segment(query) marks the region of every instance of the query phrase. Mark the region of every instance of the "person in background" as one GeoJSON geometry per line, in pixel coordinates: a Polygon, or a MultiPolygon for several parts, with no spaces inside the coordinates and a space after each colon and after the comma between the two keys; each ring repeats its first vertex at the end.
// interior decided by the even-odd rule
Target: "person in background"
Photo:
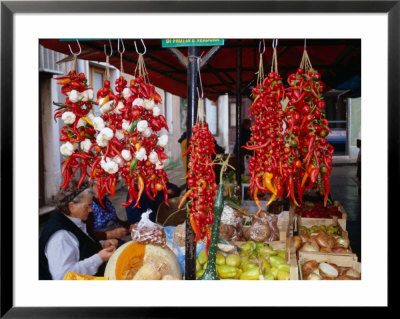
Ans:
{"type": "MultiPolygon", "coordinates": [[[[156,217],[156,213],[159,207],[164,200],[164,193],[162,189],[155,196],[154,201],[149,198],[145,192],[143,192],[139,201],[140,208],[138,207],[133,207],[136,203],[135,199],[132,204],[126,208],[127,220],[132,224],[140,221],[142,213],[146,212],[149,209],[153,210],[149,217],[151,221],[155,222],[156,217]]],[[[168,198],[172,198],[180,195],[180,191],[179,187],[172,183],[168,182],[167,181],[166,186],[167,186],[168,198]]],[[[129,198],[129,192],[127,195],[127,201],[129,198]]]]}
{"type": "MultiPolygon", "coordinates": [[[[251,120],[247,118],[242,121],[241,129],[240,127],[241,132],[241,136],[240,147],[246,145],[246,143],[250,140],[251,132],[251,120]]],[[[236,156],[238,152],[237,143],[236,141],[234,148],[234,154],[236,154],[236,156]]],[[[242,153],[245,153],[246,149],[242,148],[242,153]]]]}
{"type": "MultiPolygon", "coordinates": [[[[245,171],[245,166],[244,159],[246,155],[253,155],[255,151],[251,151],[244,148],[242,146],[246,145],[246,143],[250,140],[251,134],[251,123],[252,123],[250,119],[247,118],[242,121],[241,129],[240,154],[241,172],[244,173],[245,171]]],[[[235,156],[238,156],[238,144],[236,141],[234,148],[234,152],[235,156]]]]}
{"type": "MultiPolygon", "coordinates": [[[[185,131],[178,140],[178,143],[180,143],[181,149],[181,155],[182,155],[186,152],[187,146],[187,132],[185,131]]],[[[185,174],[186,176],[187,170],[187,157],[185,156],[183,157],[181,156],[183,166],[185,174]]]]}
{"type": "Polygon", "coordinates": [[[115,208],[107,196],[102,197],[102,201],[105,207],[102,207],[99,201],[98,195],[97,182],[92,180],[90,184],[94,193],[93,200],[91,204],[92,212],[89,216],[87,220],[87,224],[92,225],[93,233],[97,240],[116,239],[118,240],[118,247],[126,242],[122,239],[130,233],[132,225],[128,221],[124,221],[118,218],[115,208]]]}
{"type": "Polygon", "coordinates": [[[111,239],[100,242],[96,240],[89,227],[86,227],[85,221],[92,210],[91,205],[93,197],[93,192],[90,188],[88,183],[84,183],[79,190],[77,187],[77,182],[73,180],[66,189],[61,189],[57,196],[57,211],[53,213],[42,231],[39,241],[39,280],[62,280],[67,271],[75,272],[81,274],[93,276],[103,276],[106,264],[109,259],[115,250],[117,245],[117,240],[111,239]]]}

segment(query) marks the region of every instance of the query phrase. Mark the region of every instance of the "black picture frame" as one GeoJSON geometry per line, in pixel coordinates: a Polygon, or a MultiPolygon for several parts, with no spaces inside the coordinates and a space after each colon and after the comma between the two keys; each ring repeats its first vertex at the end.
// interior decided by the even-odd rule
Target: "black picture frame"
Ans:
{"type": "MultiPolygon", "coordinates": [[[[124,13],[128,12],[145,13],[257,13],[261,12],[266,13],[388,13],[388,104],[388,163],[388,209],[395,213],[399,210],[395,205],[395,201],[398,196],[396,191],[399,180],[399,135],[400,127],[398,123],[400,112],[399,89],[398,84],[400,69],[400,39],[399,35],[400,13],[400,1],[395,1],[98,1],[96,6],[93,1],[86,1],[74,2],[72,6],[70,1],[1,1],[1,202],[1,282],[1,317],[10,318],[102,318],[167,317],[178,318],[188,309],[184,307],[152,308],[104,307],[14,307],[13,300],[13,215],[13,181],[13,123],[14,119],[11,111],[13,103],[13,17],[15,13],[124,13]]],[[[388,230],[390,225],[394,228],[394,223],[388,222],[388,230]]],[[[190,309],[185,317],[194,313],[190,309]]],[[[212,313],[218,316],[218,311],[212,313]]]]}

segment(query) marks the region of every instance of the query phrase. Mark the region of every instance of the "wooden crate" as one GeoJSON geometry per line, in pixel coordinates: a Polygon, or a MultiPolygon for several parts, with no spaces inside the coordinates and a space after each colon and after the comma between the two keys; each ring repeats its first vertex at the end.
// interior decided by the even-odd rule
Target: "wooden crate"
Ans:
{"type": "Polygon", "coordinates": [[[309,228],[315,225],[318,226],[324,225],[327,226],[334,224],[339,226],[339,234],[348,239],[348,232],[341,225],[338,218],[336,217],[331,218],[333,219],[315,218],[306,218],[298,215],[296,216],[297,226],[297,231],[300,235],[301,231],[301,227],[303,226],[309,228]]]}
{"type": "Polygon", "coordinates": [[[344,208],[342,204],[338,201],[336,201],[335,200],[334,205],[338,207],[339,212],[342,213],[342,218],[338,219],[338,221],[341,227],[345,230],[346,230],[347,223],[346,225],[347,217],[347,213],[344,208]]]}
{"type": "MultiPolygon", "coordinates": [[[[344,238],[349,239],[348,232],[342,228],[338,221],[337,216],[332,219],[322,219],[316,218],[311,220],[311,218],[304,218],[300,216],[298,216],[298,227],[299,232],[297,232],[301,235],[302,231],[299,227],[304,226],[308,228],[313,226],[316,225],[324,225],[328,226],[332,224],[338,225],[339,227],[339,235],[343,237],[344,238]]],[[[352,252],[344,253],[337,253],[315,252],[307,252],[313,254],[322,256],[327,255],[349,256],[354,257],[355,257],[357,261],[357,255],[352,252]]],[[[351,246],[350,244],[348,250],[352,251],[351,246]]],[[[300,253],[300,251],[297,252],[300,253]]]]}
{"type": "Polygon", "coordinates": [[[313,252],[299,252],[298,257],[298,262],[299,278],[302,278],[301,267],[303,263],[310,260],[314,260],[319,263],[324,262],[333,263],[340,267],[347,267],[352,268],[357,271],[361,273],[361,263],[357,259],[356,255],[350,256],[352,255],[340,254],[317,254],[313,252]]]}
{"type": "MultiPolygon", "coordinates": [[[[347,222],[347,214],[343,206],[339,201],[334,201],[334,206],[338,207],[338,211],[342,214],[342,218],[337,218],[338,217],[331,218],[314,218],[302,217],[297,214],[294,213],[295,218],[294,223],[294,230],[297,231],[298,229],[298,217],[300,217],[304,220],[308,220],[315,225],[322,225],[322,224],[326,225],[325,223],[330,222],[329,224],[331,224],[333,219],[336,218],[343,230],[346,230],[347,222]],[[322,220],[325,221],[321,224],[319,224],[318,224],[318,220],[322,220]]],[[[293,211],[295,210],[295,205],[291,205],[294,206],[293,211]]]]}

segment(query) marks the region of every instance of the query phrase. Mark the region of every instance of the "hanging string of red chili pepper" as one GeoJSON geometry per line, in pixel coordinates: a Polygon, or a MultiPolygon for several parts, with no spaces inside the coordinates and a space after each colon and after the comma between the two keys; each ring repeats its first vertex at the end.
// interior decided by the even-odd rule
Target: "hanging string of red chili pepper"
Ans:
{"type": "Polygon", "coordinates": [[[188,190],[179,204],[179,209],[188,198],[187,207],[190,223],[195,234],[194,243],[206,237],[206,253],[208,249],[211,239],[211,230],[213,222],[213,214],[214,198],[217,190],[216,179],[214,168],[213,155],[215,155],[215,140],[209,129],[208,124],[201,119],[192,128],[192,134],[190,138],[187,153],[181,156],[190,155],[188,166],[187,181],[188,190]]]}
{"type": "MultiPolygon", "coordinates": [[[[270,199],[265,206],[269,206],[276,197],[282,197],[283,193],[282,168],[280,162],[283,139],[283,119],[284,115],[280,101],[284,98],[285,92],[282,80],[278,73],[277,64],[276,47],[273,43],[273,57],[271,66],[271,70],[265,78],[258,80],[258,84],[253,88],[252,92],[254,99],[250,108],[251,114],[249,115],[255,119],[251,127],[251,136],[247,145],[242,147],[254,151],[254,156],[251,157],[249,162],[250,184],[250,193],[259,208],[255,215],[258,215],[262,209],[258,197],[258,192],[266,192],[271,193],[270,199]]],[[[262,63],[262,54],[260,54],[260,64],[258,74],[263,74],[262,63]]]]}
{"type": "Polygon", "coordinates": [[[259,214],[262,208],[258,199],[259,192],[272,193],[266,207],[277,198],[281,199],[286,192],[286,198],[290,198],[295,205],[300,206],[304,191],[317,186],[326,204],[328,199],[330,186],[329,181],[331,170],[333,147],[327,143],[326,137],[330,131],[324,110],[326,105],[322,95],[325,85],[320,79],[320,74],[313,69],[306,50],[304,50],[303,58],[299,68],[295,74],[291,74],[288,78],[289,87],[285,89],[277,70],[276,46],[273,41],[273,55],[271,71],[261,82],[260,75],[264,73],[261,67],[261,53],[258,81],[252,92],[254,97],[253,103],[250,108],[250,116],[254,118],[250,140],[244,148],[255,151],[249,162],[250,184],[250,192],[259,208],[256,214],[259,214]]]}
{"type": "Polygon", "coordinates": [[[296,73],[292,74],[288,77],[289,88],[287,90],[287,95],[290,99],[287,108],[287,118],[289,118],[291,124],[288,131],[299,139],[298,149],[300,157],[296,159],[296,165],[299,158],[303,164],[296,166],[298,179],[297,182],[297,194],[300,201],[302,201],[302,195],[305,189],[313,188],[316,185],[321,194],[324,195],[324,205],[326,206],[329,194],[330,186],[329,180],[331,172],[332,155],[334,150],[332,145],[328,144],[326,137],[330,131],[328,122],[325,116],[325,110],[326,104],[323,97],[324,83],[320,80],[320,75],[317,70],[313,69],[306,48],[304,48],[303,57],[299,68],[296,73]]]}
{"type": "Polygon", "coordinates": [[[197,59],[201,93],[199,96],[197,116],[196,124],[191,128],[192,134],[189,140],[187,151],[182,156],[190,155],[188,163],[188,171],[186,175],[188,189],[181,201],[178,207],[180,208],[186,201],[186,206],[190,224],[195,234],[194,242],[198,242],[199,240],[206,239],[206,253],[208,257],[208,251],[211,241],[211,233],[214,220],[214,202],[217,189],[216,178],[214,169],[215,165],[212,157],[216,155],[215,146],[215,139],[209,129],[207,122],[205,122],[205,117],[203,101],[203,91],[200,70],[200,58],[197,59]]]}
{"type": "Polygon", "coordinates": [[[84,73],[77,74],[76,67],[77,57],[81,50],[77,55],[71,51],[73,55],[73,66],[71,71],[65,75],[54,78],[61,87],[61,92],[65,95],[65,99],[64,103],[52,103],[58,106],[54,113],[54,119],[62,118],[64,125],[61,129],[60,141],[64,143],[60,146],[60,151],[64,158],[62,162],[62,173],[63,181],[60,187],[66,188],[79,170],[81,175],[78,184],[79,189],[88,173],[87,171],[94,161],[94,155],[86,152],[88,142],[95,140],[95,130],[92,128],[90,119],[87,116],[92,108],[93,89],[88,87],[86,77],[84,73]]]}

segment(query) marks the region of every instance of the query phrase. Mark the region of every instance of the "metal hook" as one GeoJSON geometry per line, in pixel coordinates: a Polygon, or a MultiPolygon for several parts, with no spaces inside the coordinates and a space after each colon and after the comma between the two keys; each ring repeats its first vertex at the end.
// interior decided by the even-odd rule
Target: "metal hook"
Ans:
{"type": "Polygon", "coordinates": [[[106,56],[111,56],[112,56],[113,52],[111,41],[112,40],[109,40],[110,46],[110,53],[111,54],[107,55],[106,49],[106,45],[104,43],[104,52],[106,56]]]}
{"type": "Polygon", "coordinates": [[[143,39],[141,39],[142,44],[144,48],[144,52],[143,53],[139,53],[137,47],[136,42],[134,39],[134,43],[137,54],[139,54],[144,55],[146,52],[146,47],[144,43],[143,39]]]}
{"type": "Polygon", "coordinates": [[[118,51],[121,55],[122,54],[125,52],[125,47],[123,42],[122,39],[118,39],[118,51]],[[123,47],[123,51],[121,53],[120,48],[120,43],[119,45],[120,42],[121,41],[123,47]]]}
{"type": "Polygon", "coordinates": [[[265,50],[265,42],[263,38],[261,41],[260,39],[259,46],[259,52],[260,54],[264,54],[265,50]],[[262,53],[261,50],[261,42],[262,40],[263,48],[262,53]]]}
{"type": "Polygon", "coordinates": [[[278,39],[274,39],[272,42],[272,48],[276,49],[275,48],[277,47],[278,43],[278,39]]]}
{"type": "Polygon", "coordinates": [[[306,39],[304,39],[304,50],[306,50],[306,39]]]}
{"type": "MultiPolygon", "coordinates": [[[[202,56],[204,52],[199,56],[201,57],[197,57],[197,61],[198,69],[199,78],[201,93],[201,98],[202,100],[204,96],[204,92],[203,89],[201,76],[200,67],[202,56]]],[[[200,96],[199,92],[199,88],[197,87],[198,96],[200,96]]]]}
{"type": "Polygon", "coordinates": [[[81,53],[81,47],[79,43],[78,39],[75,40],[77,41],[79,48],[79,53],[74,53],[71,48],[70,44],[68,44],[68,46],[70,50],[71,54],[76,55],[80,55],[81,53]]]}

